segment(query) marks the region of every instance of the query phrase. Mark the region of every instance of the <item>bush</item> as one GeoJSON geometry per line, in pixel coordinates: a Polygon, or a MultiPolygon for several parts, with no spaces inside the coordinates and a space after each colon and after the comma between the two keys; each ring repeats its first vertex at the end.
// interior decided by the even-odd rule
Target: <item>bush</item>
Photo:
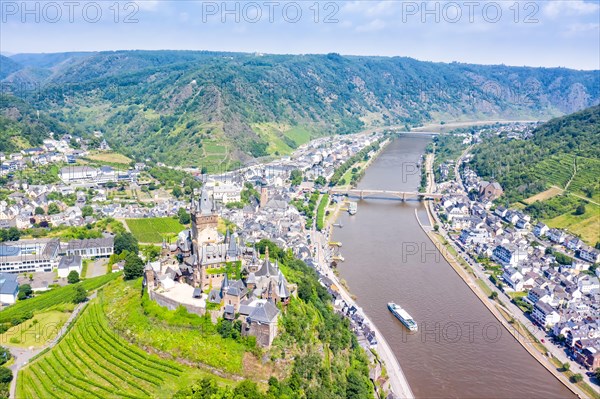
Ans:
{"type": "Polygon", "coordinates": [[[74,270],[68,273],[67,280],[69,284],[75,284],[79,282],[80,281],[79,274],[77,271],[74,270]]]}
{"type": "Polygon", "coordinates": [[[582,375],[578,373],[571,376],[570,380],[574,383],[578,383],[582,381],[583,380],[583,376],[582,375]]]}
{"type": "Polygon", "coordinates": [[[13,377],[12,372],[9,368],[3,366],[1,367],[0,368],[0,383],[8,383],[12,381],[13,377]]]}
{"type": "Polygon", "coordinates": [[[585,204],[583,203],[582,203],[578,205],[574,213],[574,215],[581,215],[585,214],[586,210],[585,204]]]}
{"type": "Polygon", "coordinates": [[[75,287],[75,293],[73,299],[73,303],[78,304],[83,302],[87,300],[87,292],[85,288],[80,284],[75,287]]]}
{"type": "Polygon", "coordinates": [[[9,350],[4,347],[0,346],[0,365],[2,365],[12,358],[12,356],[9,350]]]}

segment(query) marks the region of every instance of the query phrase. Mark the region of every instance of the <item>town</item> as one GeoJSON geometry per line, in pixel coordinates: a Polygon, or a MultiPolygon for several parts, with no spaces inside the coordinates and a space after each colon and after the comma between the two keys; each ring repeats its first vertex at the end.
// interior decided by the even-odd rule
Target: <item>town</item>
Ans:
{"type": "MultiPolygon", "coordinates": [[[[480,130],[464,135],[464,145],[469,145],[458,159],[451,159],[441,163],[437,172],[437,191],[445,195],[434,207],[436,227],[446,237],[472,270],[485,281],[490,281],[522,316],[522,321],[534,331],[544,333],[534,335],[550,345],[550,352],[562,362],[573,361],[588,372],[588,378],[600,365],[600,295],[599,270],[600,251],[573,234],[557,228],[550,228],[521,210],[505,206],[503,199],[503,188],[496,182],[482,180],[469,165],[471,144],[480,141],[480,130]]],[[[522,139],[527,137],[529,129],[515,126],[496,130],[496,134],[507,133],[513,138],[522,139]]]]}

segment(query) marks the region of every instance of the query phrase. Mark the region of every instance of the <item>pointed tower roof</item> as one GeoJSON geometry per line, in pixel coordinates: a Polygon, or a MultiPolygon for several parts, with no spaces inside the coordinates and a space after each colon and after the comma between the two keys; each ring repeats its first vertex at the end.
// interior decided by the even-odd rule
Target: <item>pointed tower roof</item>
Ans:
{"type": "Polygon", "coordinates": [[[278,286],[277,294],[279,298],[287,298],[291,295],[287,286],[287,282],[284,276],[280,273],[280,278],[278,286]]]}
{"type": "Polygon", "coordinates": [[[254,265],[258,264],[258,259],[256,247],[253,243],[253,247],[252,264],[254,265]]]}
{"type": "Polygon", "coordinates": [[[209,194],[208,190],[204,189],[202,192],[200,199],[198,203],[198,209],[197,209],[201,214],[206,216],[212,214],[214,209],[213,202],[209,194]]]}
{"type": "Polygon", "coordinates": [[[221,285],[221,289],[223,292],[226,291],[229,286],[229,282],[228,278],[227,273],[225,273],[224,278],[221,285]]]}

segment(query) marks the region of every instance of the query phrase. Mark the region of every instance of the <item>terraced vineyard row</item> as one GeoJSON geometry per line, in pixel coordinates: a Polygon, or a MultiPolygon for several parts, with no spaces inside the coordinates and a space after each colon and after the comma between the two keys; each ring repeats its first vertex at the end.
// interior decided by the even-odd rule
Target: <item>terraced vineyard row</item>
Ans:
{"type": "Polygon", "coordinates": [[[67,335],[49,352],[42,356],[20,371],[17,386],[17,398],[54,398],[59,399],[78,398],[144,398],[156,396],[157,390],[167,382],[171,382],[179,377],[184,370],[182,366],[149,354],[125,341],[110,330],[100,304],[94,300],[87,308],[67,335]]]}
{"type": "MultiPolygon", "coordinates": [[[[29,312],[40,311],[59,304],[71,302],[75,295],[75,285],[67,285],[36,296],[35,297],[24,301],[20,301],[0,312],[0,323],[8,322],[15,317],[18,317],[29,312]]],[[[121,274],[115,273],[110,274],[83,280],[81,284],[87,290],[94,290],[117,278],[121,274]]]]}

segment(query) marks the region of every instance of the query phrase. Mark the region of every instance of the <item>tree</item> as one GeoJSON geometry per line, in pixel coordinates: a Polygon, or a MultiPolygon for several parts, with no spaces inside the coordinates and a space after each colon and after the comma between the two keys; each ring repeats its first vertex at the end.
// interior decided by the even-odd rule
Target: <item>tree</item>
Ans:
{"type": "Polygon", "coordinates": [[[36,216],[37,215],[44,215],[45,212],[43,208],[38,206],[39,207],[36,207],[34,212],[36,216]]]}
{"type": "Polygon", "coordinates": [[[176,198],[180,198],[183,194],[182,190],[178,187],[174,187],[172,191],[172,195],[176,197],[176,198]]]}
{"type": "Polygon", "coordinates": [[[8,229],[0,229],[0,241],[18,241],[21,235],[21,234],[20,230],[15,227],[12,227],[8,229]]]}
{"type": "Polygon", "coordinates": [[[33,292],[33,291],[30,285],[28,284],[22,284],[24,285],[20,285],[19,288],[18,299],[21,300],[28,298],[33,292]]]}
{"type": "Polygon", "coordinates": [[[565,372],[570,370],[570,363],[566,362],[562,364],[562,371],[565,372]]]}
{"type": "Polygon", "coordinates": [[[12,381],[13,377],[12,372],[9,368],[2,366],[0,368],[0,383],[9,383],[12,381]]]}
{"type": "Polygon", "coordinates": [[[301,170],[297,169],[296,169],[291,172],[290,177],[291,183],[293,186],[297,186],[301,184],[303,179],[303,175],[301,170]]]}
{"type": "Polygon", "coordinates": [[[319,186],[325,186],[327,182],[325,177],[324,176],[320,176],[315,180],[315,184],[319,186]]]}
{"type": "Polygon", "coordinates": [[[2,365],[12,358],[12,356],[10,352],[7,348],[0,346],[0,365],[2,365]]]}
{"type": "Polygon", "coordinates": [[[87,300],[87,292],[85,288],[80,284],[79,284],[75,286],[75,294],[73,299],[73,303],[78,304],[83,302],[87,300]]]}
{"type": "Polygon", "coordinates": [[[87,205],[82,208],[82,215],[83,217],[92,216],[94,212],[92,207],[88,205],[87,205]]]}
{"type": "Polygon", "coordinates": [[[600,380],[600,367],[598,368],[596,368],[594,372],[596,379],[600,380]]]}
{"type": "Polygon", "coordinates": [[[585,214],[586,210],[585,204],[584,203],[580,203],[577,207],[574,213],[574,215],[581,215],[585,214]]]}
{"type": "Polygon", "coordinates": [[[161,251],[160,248],[154,245],[145,245],[147,246],[142,246],[141,251],[141,252],[143,256],[146,261],[152,262],[158,259],[158,255],[159,256],[161,251]]]}
{"type": "Polygon", "coordinates": [[[60,209],[57,204],[53,202],[49,204],[47,213],[48,215],[52,215],[60,213],[60,209]]]}
{"type": "Polygon", "coordinates": [[[135,253],[130,253],[125,260],[124,271],[124,276],[125,280],[129,280],[138,278],[143,275],[144,267],[144,263],[142,259],[138,257],[135,253]]]}
{"type": "Polygon", "coordinates": [[[73,270],[68,274],[67,279],[68,283],[71,284],[75,284],[79,282],[80,281],[79,274],[77,271],[73,270]]]}
{"type": "Polygon", "coordinates": [[[127,232],[118,233],[115,237],[114,244],[114,251],[117,255],[123,252],[123,251],[127,251],[136,254],[139,252],[139,249],[137,240],[131,233],[127,232]]]}
{"type": "Polygon", "coordinates": [[[496,300],[498,298],[498,294],[497,291],[493,291],[490,296],[491,299],[496,300]]]}
{"type": "Polygon", "coordinates": [[[190,215],[183,207],[179,208],[177,215],[180,223],[184,225],[186,225],[190,223],[191,219],[190,215]]]}
{"type": "Polygon", "coordinates": [[[581,374],[577,373],[577,374],[572,375],[570,379],[572,383],[578,383],[582,381],[583,380],[583,376],[581,374]]]}

